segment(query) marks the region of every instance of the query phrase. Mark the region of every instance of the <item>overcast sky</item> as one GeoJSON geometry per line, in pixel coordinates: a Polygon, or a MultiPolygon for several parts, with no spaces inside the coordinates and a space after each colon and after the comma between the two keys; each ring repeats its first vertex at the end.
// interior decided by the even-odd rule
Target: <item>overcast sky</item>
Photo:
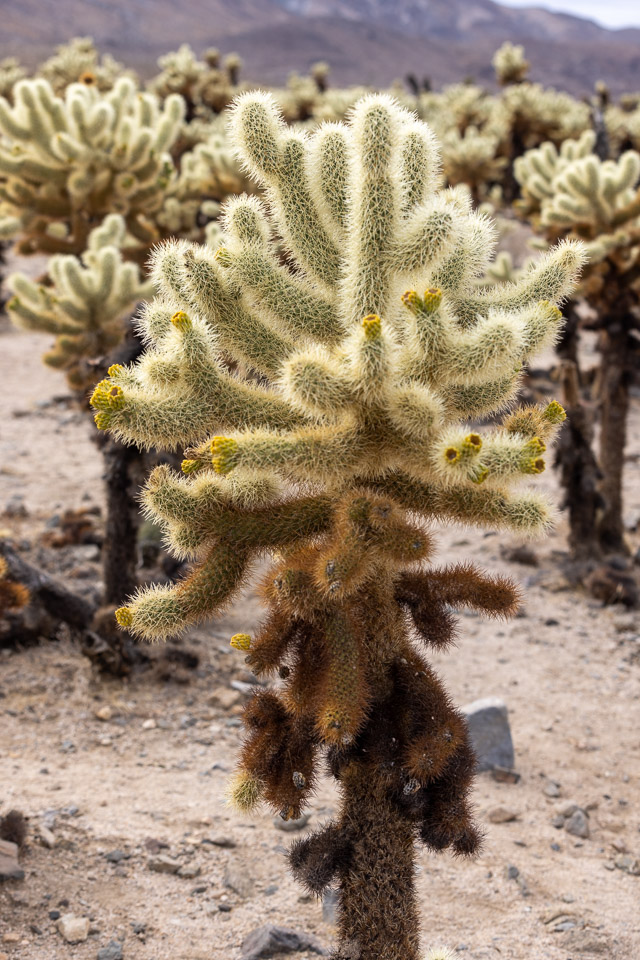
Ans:
{"type": "Polygon", "coordinates": [[[635,26],[640,26],[640,2],[636,0],[612,0],[605,4],[600,0],[497,0],[502,4],[510,6],[539,6],[554,10],[570,13],[588,18],[610,27],[635,26]]]}

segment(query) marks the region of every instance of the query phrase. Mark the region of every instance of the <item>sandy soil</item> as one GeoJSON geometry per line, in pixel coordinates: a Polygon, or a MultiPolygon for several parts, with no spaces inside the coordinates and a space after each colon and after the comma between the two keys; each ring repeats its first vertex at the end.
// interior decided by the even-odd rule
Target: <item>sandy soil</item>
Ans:
{"type": "MultiPolygon", "coordinates": [[[[247,680],[241,655],[227,646],[230,633],[251,628],[260,611],[250,595],[239,601],[224,619],[190,635],[186,644],[200,654],[201,664],[188,683],[160,682],[148,673],[129,682],[97,681],[70,639],[0,656],[0,814],[16,806],[30,817],[29,846],[22,856],[26,880],[0,885],[0,956],[18,960],[88,960],[111,940],[122,940],[124,960],[235,960],[245,934],[269,921],[313,932],[328,945],[333,935],[318,903],[303,896],[287,873],[283,852],[291,837],[277,830],[267,813],[246,821],[224,806],[224,790],[240,738],[238,715],[244,694],[233,690],[230,682],[247,680]],[[89,940],[72,946],[64,941],[49,913],[57,910],[91,918],[89,940]],[[159,852],[176,857],[198,877],[158,874],[147,863],[159,852]],[[38,839],[41,824],[52,829],[56,845],[50,850],[38,839]],[[229,847],[208,842],[222,837],[229,847]]],[[[459,648],[437,659],[437,666],[458,704],[486,696],[501,696],[508,705],[521,781],[498,784],[487,773],[478,777],[474,797],[488,836],[481,856],[472,863],[420,853],[417,883],[422,904],[425,945],[441,941],[459,949],[461,960],[575,960],[592,957],[627,960],[640,956],[640,878],[617,867],[627,853],[640,858],[639,617],[619,607],[607,607],[569,589],[560,569],[566,534],[562,520],[553,536],[536,547],[538,567],[505,562],[503,551],[518,544],[505,536],[450,527],[439,532],[439,559],[476,559],[490,570],[510,572],[525,585],[526,600],[522,615],[506,626],[488,623],[475,616],[461,617],[459,648]],[[589,810],[590,838],[581,840],[552,825],[553,817],[571,801],[589,810]],[[511,823],[492,824],[486,814],[501,805],[518,815],[511,823]]],[[[2,531],[34,545],[26,557],[38,555],[37,538],[54,511],[101,501],[100,466],[85,417],[54,398],[65,393],[62,377],[39,364],[40,341],[0,327],[2,390],[0,396],[0,511],[18,493],[29,515],[0,517],[2,531]]],[[[640,406],[635,399],[630,433],[627,514],[633,519],[640,511],[640,406]]],[[[332,784],[323,782],[312,805],[311,829],[335,809],[332,784]]],[[[98,575],[98,566],[77,557],[66,565],[68,584],[80,586],[98,575]]],[[[557,498],[553,474],[543,478],[557,498]]]]}

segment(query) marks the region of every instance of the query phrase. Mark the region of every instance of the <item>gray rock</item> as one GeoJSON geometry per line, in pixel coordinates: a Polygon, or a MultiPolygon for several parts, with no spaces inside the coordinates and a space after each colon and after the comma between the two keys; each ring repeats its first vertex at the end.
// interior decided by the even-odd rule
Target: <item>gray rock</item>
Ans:
{"type": "Polygon", "coordinates": [[[147,863],[148,869],[154,872],[163,873],[176,874],[181,866],[180,862],[166,855],[158,855],[160,856],[150,858],[147,863]]]}
{"type": "Polygon", "coordinates": [[[285,832],[294,832],[303,829],[308,823],[311,817],[307,812],[300,817],[301,818],[285,820],[280,816],[273,818],[273,824],[276,829],[285,832]]]}
{"type": "Polygon", "coordinates": [[[243,898],[249,898],[253,892],[254,884],[252,877],[248,875],[246,868],[231,864],[225,869],[223,880],[224,886],[233,891],[243,898]]]}
{"type": "Polygon", "coordinates": [[[178,876],[191,879],[198,877],[201,872],[201,867],[195,864],[186,864],[178,869],[178,876]]]}
{"type": "Polygon", "coordinates": [[[107,946],[100,949],[97,954],[97,960],[123,960],[123,951],[122,944],[115,940],[111,940],[107,946]]]}
{"type": "Polygon", "coordinates": [[[259,958],[268,958],[278,954],[308,951],[323,956],[329,956],[330,952],[327,948],[323,947],[315,937],[300,931],[270,925],[266,925],[253,931],[246,937],[241,946],[241,955],[240,960],[259,960],[259,958]]]}
{"type": "Polygon", "coordinates": [[[18,859],[18,845],[10,841],[0,840],[0,881],[9,879],[22,880],[25,875],[23,869],[19,866],[18,859]]]}
{"type": "Polygon", "coordinates": [[[637,858],[629,854],[619,854],[615,859],[614,863],[617,868],[633,876],[640,876],[640,859],[637,858]]]}
{"type": "Polygon", "coordinates": [[[232,849],[237,846],[236,841],[230,836],[222,834],[218,834],[210,837],[203,838],[201,842],[204,845],[213,845],[222,848],[232,849]]]}
{"type": "Polygon", "coordinates": [[[512,769],[515,764],[514,748],[508,718],[507,708],[504,702],[497,698],[490,697],[475,701],[463,708],[468,724],[472,744],[477,757],[477,771],[491,770],[497,767],[512,769]]]}
{"type": "Polygon", "coordinates": [[[589,837],[590,833],[589,824],[589,819],[587,813],[578,807],[565,821],[564,828],[568,833],[579,838],[585,839],[589,837]]]}

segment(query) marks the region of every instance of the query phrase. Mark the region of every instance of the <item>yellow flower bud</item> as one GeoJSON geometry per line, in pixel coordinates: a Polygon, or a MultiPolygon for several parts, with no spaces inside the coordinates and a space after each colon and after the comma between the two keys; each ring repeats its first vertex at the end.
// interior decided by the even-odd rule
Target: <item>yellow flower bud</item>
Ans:
{"type": "Polygon", "coordinates": [[[131,626],[133,622],[133,614],[131,608],[125,606],[117,609],[115,612],[115,618],[120,627],[126,628],[131,626]]]}
{"type": "Polygon", "coordinates": [[[451,464],[455,463],[461,458],[461,452],[457,447],[449,446],[445,451],[444,455],[447,462],[451,464]]]}
{"type": "Polygon", "coordinates": [[[561,404],[554,400],[549,403],[543,412],[544,419],[553,424],[557,424],[563,422],[566,418],[566,413],[561,404]]]}
{"type": "Polygon", "coordinates": [[[191,320],[187,314],[181,310],[175,313],[171,318],[172,323],[179,331],[184,332],[192,327],[191,320]]]}
{"type": "Polygon", "coordinates": [[[381,320],[379,316],[372,314],[365,317],[362,321],[362,326],[364,330],[366,341],[373,341],[379,339],[381,335],[381,320]]]}
{"type": "Polygon", "coordinates": [[[233,456],[237,449],[238,444],[234,439],[221,436],[217,436],[212,439],[211,444],[212,464],[216,473],[225,474],[229,472],[233,469],[233,456]]]}
{"type": "Polygon", "coordinates": [[[243,633],[239,633],[232,636],[230,640],[230,645],[237,650],[248,651],[251,646],[251,636],[243,633]]]}
{"type": "Polygon", "coordinates": [[[425,313],[434,313],[438,308],[442,300],[442,290],[438,288],[430,288],[425,291],[423,302],[423,308],[425,313]]]}

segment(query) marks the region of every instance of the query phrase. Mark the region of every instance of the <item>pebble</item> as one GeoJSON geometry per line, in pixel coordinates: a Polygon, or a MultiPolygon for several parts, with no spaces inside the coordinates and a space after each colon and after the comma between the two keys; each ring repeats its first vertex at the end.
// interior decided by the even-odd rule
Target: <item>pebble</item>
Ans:
{"type": "Polygon", "coordinates": [[[207,699],[208,704],[220,707],[225,710],[228,710],[235,706],[241,701],[242,697],[239,691],[226,687],[221,686],[216,688],[212,691],[207,699]]]}
{"type": "Polygon", "coordinates": [[[180,870],[181,866],[180,862],[166,855],[160,855],[155,857],[151,857],[147,862],[148,869],[153,872],[175,874],[180,870]]]}
{"type": "Polygon", "coordinates": [[[491,823],[498,824],[515,821],[519,817],[519,813],[513,809],[502,806],[496,806],[488,811],[487,817],[491,823]]]}
{"type": "Polygon", "coordinates": [[[111,940],[107,946],[100,949],[97,954],[97,960],[123,960],[123,951],[122,944],[115,940],[111,940]]]}
{"type": "Polygon", "coordinates": [[[40,825],[38,829],[40,840],[43,846],[49,849],[53,849],[56,844],[56,838],[52,831],[43,825],[40,825]]]}
{"type": "Polygon", "coordinates": [[[24,870],[19,866],[18,859],[18,845],[10,841],[0,840],[0,880],[13,879],[20,880],[25,878],[24,870]]]}
{"type": "Polygon", "coordinates": [[[96,718],[104,722],[111,720],[113,716],[112,708],[108,705],[103,705],[95,710],[95,714],[96,718]]]}
{"type": "Polygon", "coordinates": [[[233,864],[229,864],[225,870],[223,880],[224,886],[232,890],[240,896],[245,899],[250,897],[253,891],[254,885],[253,880],[247,873],[245,868],[241,868],[233,864]]]}
{"type": "Polygon", "coordinates": [[[253,931],[242,941],[240,960],[257,960],[274,956],[278,954],[307,951],[322,956],[330,956],[330,951],[326,948],[313,936],[301,931],[276,926],[268,924],[253,931]]]}
{"type": "Polygon", "coordinates": [[[119,849],[115,849],[106,853],[105,858],[107,862],[114,863],[119,863],[123,860],[129,859],[131,855],[119,849]]]}
{"type": "Polygon", "coordinates": [[[564,826],[565,831],[572,835],[586,840],[590,836],[589,819],[587,813],[578,807],[566,820],[564,826]]]}
{"type": "Polygon", "coordinates": [[[285,832],[294,832],[303,829],[308,823],[312,814],[306,813],[299,818],[286,820],[279,816],[273,818],[273,824],[276,829],[285,832]]]}
{"type": "Polygon", "coordinates": [[[544,790],[544,794],[551,798],[558,798],[560,795],[560,785],[557,781],[549,780],[545,785],[544,790]]]}
{"type": "Polygon", "coordinates": [[[149,718],[143,722],[142,727],[143,730],[154,730],[157,726],[155,719],[149,718]]]}
{"type": "Polygon", "coordinates": [[[13,932],[7,932],[2,936],[3,943],[10,944],[14,944],[20,942],[20,934],[13,932]]]}
{"type": "Polygon", "coordinates": [[[201,872],[201,867],[194,864],[186,864],[178,869],[178,876],[191,879],[195,878],[199,876],[201,872]]]}
{"type": "Polygon", "coordinates": [[[200,842],[203,844],[210,844],[222,848],[231,849],[237,847],[236,841],[230,836],[220,834],[205,838],[200,842]]]}
{"type": "Polygon", "coordinates": [[[514,748],[510,729],[506,704],[498,698],[490,697],[472,702],[463,708],[469,728],[472,745],[477,758],[477,771],[485,771],[500,767],[510,770],[515,766],[514,748]]]}
{"type": "Polygon", "coordinates": [[[86,940],[89,934],[90,922],[88,918],[84,917],[78,917],[73,914],[69,913],[62,916],[57,922],[57,928],[65,940],[70,943],[82,942],[86,940]]]}
{"type": "Polygon", "coordinates": [[[640,876],[640,860],[632,855],[628,854],[620,854],[615,858],[614,863],[615,867],[633,876],[640,876]]]}

